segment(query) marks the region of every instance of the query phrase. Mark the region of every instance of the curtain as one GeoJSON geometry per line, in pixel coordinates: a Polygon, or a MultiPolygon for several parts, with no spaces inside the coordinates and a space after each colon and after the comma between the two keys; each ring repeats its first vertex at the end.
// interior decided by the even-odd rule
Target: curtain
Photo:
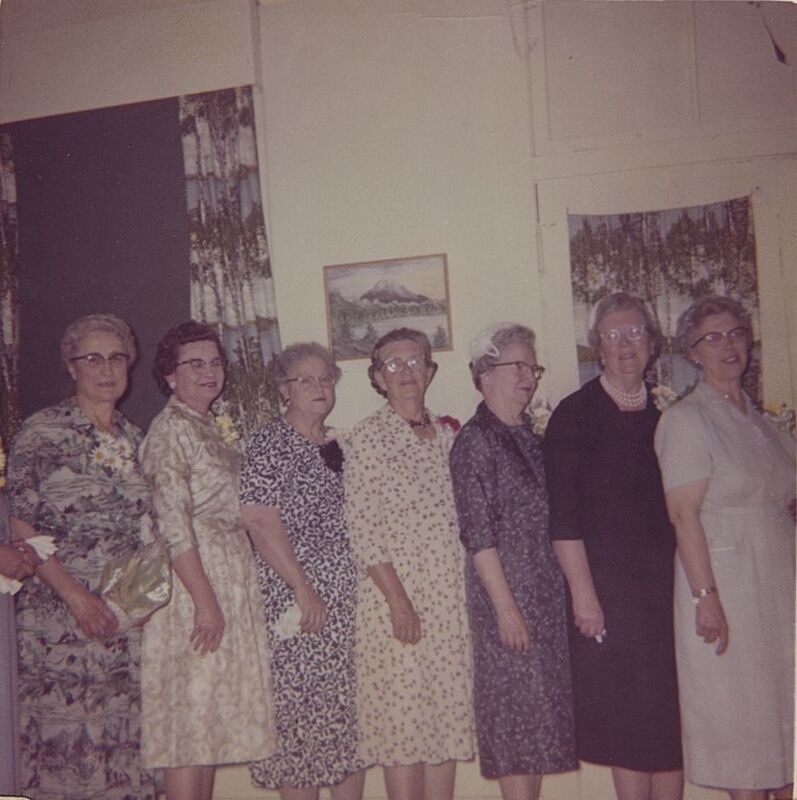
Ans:
{"type": "Polygon", "coordinates": [[[19,384],[19,311],[17,202],[13,152],[11,137],[7,131],[0,131],[0,435],[8,448],[21,422],[19,384]]]}
{"type": "Polygon", "coordinates": [[[754,224],[751,200],[746,196],[706,205],[656,211],[606,215],[568,215],[572,288],[580,378],[583,383],[598,373],[599,369],[586,340],[590,309],[605,295],[620,289],[638,296],[648,303],[664,334],[663,353],[653,367],[652,381],[668,385],[680,395],[697,380],[697,374],[683,353],[675,335],[678,316],[697,298],[709,294],[728,295],[740,302],[752,318],[754,339],[750,362],[744,377],[745,388],[758,403],[762,399],[757,271],[754,224]]]}
{"type": "Polygon", "coordinates": [[[190,232],[191,296],[191,316],[217,328],[225,345],[229,365],[222,412],[230,414],[245,437],[270,420],[278,411],[276,392],[265,367],[281,346],[260,188],[251,86],[179,97],[180,126],[184,160],[190,232]]]}

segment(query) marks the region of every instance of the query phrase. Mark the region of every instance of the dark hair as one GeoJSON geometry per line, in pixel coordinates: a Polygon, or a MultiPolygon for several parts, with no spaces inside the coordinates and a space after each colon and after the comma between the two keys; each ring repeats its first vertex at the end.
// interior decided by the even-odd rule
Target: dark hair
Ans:
{"type": "Polygon", "coordinates": [[[707,317],[724,313],[728,313],[735,317],[739,324],[750,331],[751,327],[750,319],[748,314],[740,303],[732,298],[724,296],[708,295],[700,298],[693,302],[681,315],[678,320],[676,334],[680,342],[683,355],[688,359],[692,344],[694,332],[703,322],[707,317]]]}
{"type": "Polygon", "coordinates": [[[217,331],[208,325],[190,319],[170,329],[162,338],[158,344],[152,373],[162,393],[168,396],[172,391],[166,380],[166,376],[171,375],[176,369],[180,347],[186,344],[202,341],[211,341],[215,343],[222,358],[224,358],[224,349],[217,331]]]}
{"type": "Polygon", "coordinates": [[[427,335],[416,329],[402,327],[390,331],[381,337],[374,345],[371,352],[371,363],[368,369],[368,375],[372,386],[381,396],[386,397],[386,393],[379,385],[376,380],[376,375],[381,367],[382,363],[378,352],[385,346],[391,343],[403,341],[412,341],[421,346],[428,365],[433,367],[436,372],[437,364],[432,360],[430,343],[427,335]]]}
{"type": "Polygon", "coordinates": [[[662,350],[663,336],[655,317],[646,303],[640,298],[622,291],[618,291],[603,298],[594,306],[591,316],[591,322],[588,334],[588,341],[599,363],[601,359],[600,350],[600,335],[598,331],[598,327],[604,317],[611,313],[629,310],[637,311],[643,319],[645,327],[650,337],[651,343],[651,356],[648,366],[657,360],[662,350]]]}

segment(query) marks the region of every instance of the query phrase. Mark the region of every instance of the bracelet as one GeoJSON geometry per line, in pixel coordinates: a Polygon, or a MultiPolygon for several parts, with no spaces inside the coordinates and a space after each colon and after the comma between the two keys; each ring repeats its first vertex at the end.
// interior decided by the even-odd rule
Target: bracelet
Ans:
{"type": "Polygon", "coordinates": [[[698,604],[700,599],[709,595],[717,593],[717,588],[714,586],[708,586],[697,590],[693,590],[691,594],[692,594],[692,602],[696,605],[698,604]]]}

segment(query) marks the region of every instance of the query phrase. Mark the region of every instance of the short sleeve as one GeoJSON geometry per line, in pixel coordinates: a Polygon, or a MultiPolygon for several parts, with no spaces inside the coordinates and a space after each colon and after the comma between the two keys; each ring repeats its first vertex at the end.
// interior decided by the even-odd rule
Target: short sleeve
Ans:
{"type": "Polygon", "coordinates": [[[660,419],[655,432],[654,445],[658,457],[665,493],[679,486],[710,478],[713,470],[711,453],[706,441],[706,433],[705,426],[696,410],[679,403],[665,411],[660,419]]]}
{"type": "Polygon", "coordinates": [[[279,508],[282,504],[281,500],[286,479],[286,460],[283,456],[284,447],[279,444],[276,428],[272,425],[254,434],[247,443],[240,481],[240,505],[255,505],[279,508]]]}
{"type": "Polygon", "coordinates": [[[198,545],[193,526],[193,502],[190,482],[192,455],[195,448],[185,424],[170,415],[156,417],[141,447],[140,456],[142,470],[149,480],[153,495],[153,504],[159,532],[168,545],[170,556],[173,559],[198,545]]]}
{"type": "Polygon", "coordinates": [[[574,540],[583,538],[581,518],[581,479],[583,464],[589,445],[583,398],[577,393],[563,400],[552,414],[548,423],[543,442],[546,482],[549,499],[549,532],[552,540],[574,540]]]}
{"type": "Polygon", "coordinates": [[[387,529],[381,492],[391,483],[385,466],[384,453],[376,441],[376,434],[362,431],[350,438],[345,452],[344,473],[345,515],[352,553],[355,563],[363,570],[380,563],[391,563],[392,557],[384,533],[387,529]]]}
{"type": "Polygon", "coordinates": [[[450,458],[452,482],[461,540],[466,550],[471,554],[497,546],[498,500],[497,473],[494,456],[494,448],[484,430],[472,425],[466,425],[455,439],[450,458]]]}

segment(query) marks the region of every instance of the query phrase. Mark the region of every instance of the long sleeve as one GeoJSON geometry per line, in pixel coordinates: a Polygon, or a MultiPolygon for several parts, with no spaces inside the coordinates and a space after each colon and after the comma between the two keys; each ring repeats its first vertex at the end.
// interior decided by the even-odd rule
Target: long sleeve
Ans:
{"type": "Polygon", "coordinates": [[[166,542],[172,559],[198,545],[193,526],[194,507],[190,482],[192,452],[194,448],[187,422],[168,414],[161,414],[154,420],[141,449],[141,466],[151,485],[153,496],[153,501],[159,532],[166,542]]]}
{"type": "Polygon", "coordinates": [[[585,450],[588,446],[588,438],[581,399],[577,393],[563,400],[553,413],[547,427],[543,444],[547,487],[550,507],[550,535],[552,539],[583,539],[581,523],[581,495],[580,486],[585,450]]]}

